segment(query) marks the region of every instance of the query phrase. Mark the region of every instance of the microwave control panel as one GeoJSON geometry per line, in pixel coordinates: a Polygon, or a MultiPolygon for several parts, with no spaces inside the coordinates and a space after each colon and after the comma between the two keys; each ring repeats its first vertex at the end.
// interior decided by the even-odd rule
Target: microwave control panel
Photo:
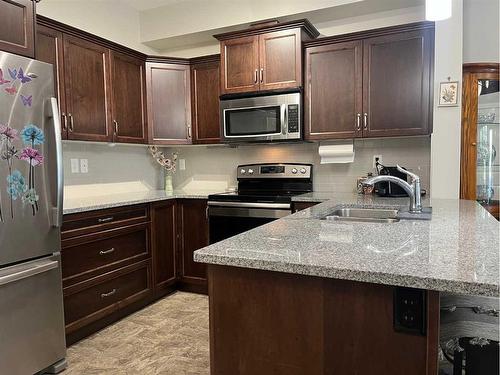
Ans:
{"type": "Polygon", "coordinates": [[[288,133],[292,133],[299,132],[299,108],[298,104],[289,104],[288,107],[288,133]]]}

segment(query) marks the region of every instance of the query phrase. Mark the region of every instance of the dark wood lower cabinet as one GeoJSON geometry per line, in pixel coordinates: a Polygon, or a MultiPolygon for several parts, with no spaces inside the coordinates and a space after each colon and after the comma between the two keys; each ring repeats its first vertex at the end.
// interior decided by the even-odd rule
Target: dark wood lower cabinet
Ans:
{"type": "Polygon", "coordinates": [[[175,200],[169,200],[152,204],[152,241],[153,275],[154,297],[160,297],[169,293],[175,290],[177,281],[176,250],[177,235],[176,230],[176,223],[177,205],[175,200]]]}
{"type": "Polygon", "coordinates": [[[292,212],[295,213],[302,210],[309,208],[316,205],[320,203],[321,202],[293,202],[292,207],[292,212]]]}
{"type": "Polygon", "coordinates": [[[427,291],[427,326],[425,335],[419,335],[396,332],[393,326],[393,305],[394,287],[390,286],[257,270],[244,269],[233,267],[208,265],[210,316],[210,357],[211,374],[224,375],[304,375],[370,374],[375,375],[437,375],[439,326],[439,293],[427,291]]]}
{"type": "Polygon", "coordinates": [[[203,247],[208,246],[209,242],[207,207],[207,200],[199,200],[191,199],[189,200],[181,200],[179,204],[179,219],[178,217],[180,239],[179,243],[180,265],[180,279],[179,288],[182,290],[203,293],[207,293],[207,287],[206,264],[193,262],[193,252],[203,247]]]}
{"type": "Polygon", "coordinates": [[[193,262],[193,251],[208,245],[208,222],[206,218],[207,201],[203,199],[173,199],[154,203],[121,207],[66,215],[63,222],[62,233],[62,270],[67,345],[69,345],[103,328],[121,318],[178,289],[207,294],[206,265],[193,262]]]}

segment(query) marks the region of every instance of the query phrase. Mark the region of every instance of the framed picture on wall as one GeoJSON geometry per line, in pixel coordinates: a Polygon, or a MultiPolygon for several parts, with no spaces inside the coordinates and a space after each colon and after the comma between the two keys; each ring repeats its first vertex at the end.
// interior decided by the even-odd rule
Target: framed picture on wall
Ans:
{"type": "Polygon", "coordinates": [[[439,107],[452,106],[458,106],[458,101],[459,91],[458,89],[459,85],[459,81],[448,81],[440,83],[439,96],[439,107]]]}

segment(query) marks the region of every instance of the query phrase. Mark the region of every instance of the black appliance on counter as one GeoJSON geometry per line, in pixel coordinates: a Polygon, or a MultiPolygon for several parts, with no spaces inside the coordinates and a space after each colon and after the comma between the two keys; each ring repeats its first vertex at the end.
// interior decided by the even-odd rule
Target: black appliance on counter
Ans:
{"type": "MultiPolygon", "coordinates": [[[[378,196],[387,197],[407,197],[408,195],[404,189],[400,186],[396,184],[387,181],[383,181],[375,184],[374,191],[378,196]]],[[[398,171],[397,167],[393,166],[386,167],[378,163],[377,168],[379,171],[379,175],[390,175],[401,179],[407,182],[407,175],[399,171],[398,171]]]]}
{"type": "Polygon", "coordinates": [[[210,244],[220,241],[280,218],[292,213],[292,197],[312,191],[312,164],[280,163],[273,164],[268,163],[264,164],[253,164],[241,165],[237,167],[238,191],[219,194],[208,195],[209,236],[210,244]]]}

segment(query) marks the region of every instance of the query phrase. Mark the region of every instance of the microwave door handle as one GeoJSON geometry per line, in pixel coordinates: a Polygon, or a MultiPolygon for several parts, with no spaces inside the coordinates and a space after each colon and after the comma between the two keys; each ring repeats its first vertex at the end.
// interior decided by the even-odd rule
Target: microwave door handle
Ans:
{"type": "Polygon", "coordinates": [[[282,134],[286,134],[287,133],[288,119],[287,106],[286,104],[282,104],[280,105],[281,119],[281,126],[282,134]]]}

